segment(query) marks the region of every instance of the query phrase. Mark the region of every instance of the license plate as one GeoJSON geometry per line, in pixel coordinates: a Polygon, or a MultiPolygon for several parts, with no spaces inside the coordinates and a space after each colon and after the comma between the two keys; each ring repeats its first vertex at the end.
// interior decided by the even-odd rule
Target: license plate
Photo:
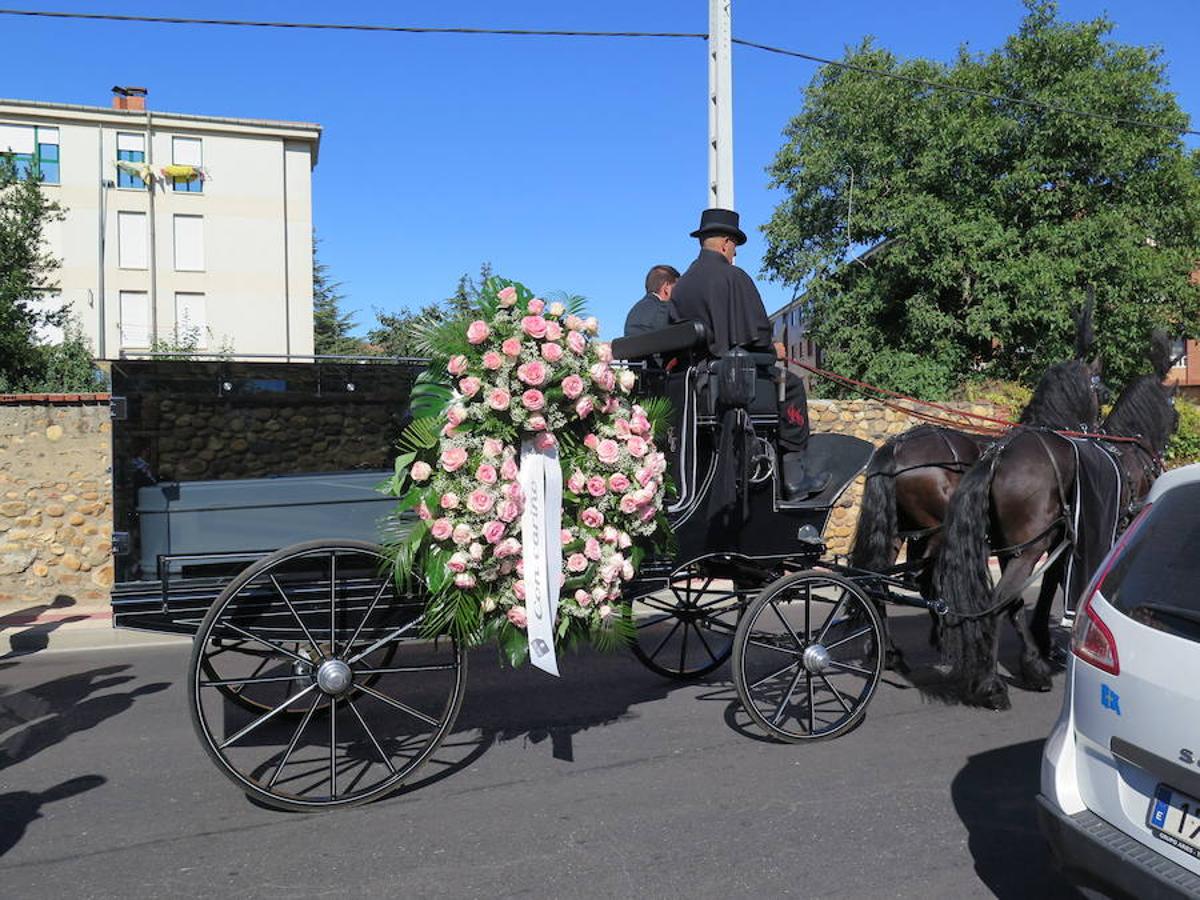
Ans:
{"type": "Polygon", "coordinates": [[[1148,827],[1157,837],[1191,855],[1200,858],[1200,801],[1160,783],[1151,802],[1148,817],[1148,827]]]}

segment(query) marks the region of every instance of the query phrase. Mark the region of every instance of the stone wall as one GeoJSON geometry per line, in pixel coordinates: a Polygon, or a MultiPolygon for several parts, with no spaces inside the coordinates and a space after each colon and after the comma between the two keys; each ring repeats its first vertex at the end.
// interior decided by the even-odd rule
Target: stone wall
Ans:
{"type": "MultiPolygon", "coordinates": [[[[62,596],[94,603],[105,602],[114,577],[110,550],[112,526],[110,456],[111,427],[106,395],[30,400],[0,397],[0,604],[42,605],[62,596]]],[[[304,445],[334,469],[333,460],[345,460],[350,449],[367,458],[365,435],[374,434],[384,422],[371,419],[383,414],[365,407],[357,410],[357,421],[351,422],[333,407],[290,410],[288,428],[272,427],[260,411],[237,418],[181,405],[168,411],[175,417],[173,435],[157,461],[166,471],[188,455],[205,461],[205,468],[190,477],[226,477],[261,474],[263,462],[304,445]],[[295,441],[297,425],[307,427],[306,441],[295,441]],[[291,448],[274,444],[289,435],[291,448]],[[214,419],[222,422],[220,428],[210,428],[214,419]]],[[[920,423],[875,401],[812,400],[810,410],[814,431],[848,433],[877,444],[920,423]]],[[[864,478],[860,476],[841,497],[825,533],[832,553],[846,553],[851,545],[864,478]]],[[[1009,411],[982,404],[965,404],[960,407],[980,414],[1007,417],[1009,411]]],[[[182,465],[170,474],[189,477],[182,465]]]]}
{"type": "Polygon", "coordinates": [[[0,604],[24,609],[33,604],[47,604],[62,596],[93,603],[106,602],[113,579],[111,556],[111,481],[109,471],[109,439],[111,430],[107,395],[69,395],[19,399],[0,397],[0,604]]]}

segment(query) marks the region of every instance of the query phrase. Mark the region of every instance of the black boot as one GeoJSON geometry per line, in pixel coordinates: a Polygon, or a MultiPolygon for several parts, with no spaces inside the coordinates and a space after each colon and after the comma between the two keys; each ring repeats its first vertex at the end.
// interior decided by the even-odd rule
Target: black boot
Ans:
{"type": "Polygon", "coordinates": [[[782,479],[784,499],[794,501],[802,500],[819,494],[827,488],[832,477],[828,473],[820,474],[809,473],[805,467],[802,453],[793,452],[784,454],[782,460],[782,479]]]}

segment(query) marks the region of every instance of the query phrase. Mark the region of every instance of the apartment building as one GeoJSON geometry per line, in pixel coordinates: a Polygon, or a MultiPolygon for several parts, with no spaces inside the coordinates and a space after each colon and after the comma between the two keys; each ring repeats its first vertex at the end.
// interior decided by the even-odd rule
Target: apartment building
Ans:
{"type": "Polygon", "coordinates": [[[63,263],[56,277],[60,290],[43,303],[68,308],[101,359],[143,353],[157,340],[189,342],[199,350],[302,357],[313,354],[311,173],[317,162],[321,131],[319,124],[157,112],[147,106],[143,88],[115,88],[110,108],[0,98],[0,153],[11,153],[20,169],[41,173],[45,193],[65,209],[65,219],[47,228],[48,247],[63,263]]]}

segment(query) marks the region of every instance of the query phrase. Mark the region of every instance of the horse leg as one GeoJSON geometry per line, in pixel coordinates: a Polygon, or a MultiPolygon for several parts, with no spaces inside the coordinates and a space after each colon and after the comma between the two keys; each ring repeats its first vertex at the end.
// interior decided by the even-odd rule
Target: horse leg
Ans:
{"type": "Polygon", "coordinates": [[[1061,655],[1062,649],[1054,647],[1050,630],[1050,617],[1054,598],[1062,582],[1067,556],[1063,554],[1043,572],[1040,591],[1031,622],[1031,630],[1038,648],[1044,658],[1052,663],[1063,661],[1055,658],[1056,652],[1061,655]]]}
{"type": "Polygon", "coordinates": [[[1051,667],[1043,657],[1026,620],[1024,599],[1019,592],[1035,569],[1043,549],[1040,542],[1023,552],[1020,557],[1002,560],[1002,583],[1007,583],[1007,590],[1015,595],[1012,603],[1007,608],[1007,614],[1021,644],[1019,671],[1021,684],[1031,690],[1042,692],[1052,690],[1051,667]]]}
{"type": "Polygon", "coordinates": [[[1018,590],[1032,571],[1042,552],[1035,546],[1021,556],[1001,560],[1002,574],[993,591],[992,600],[997,610],[980,623],[987,622],[978,648],[987,654],[976,661],[970,673],[967,688],[967,703],[1001,711],[1011,707],[1007,686],[998,671],[1000,630],[999,617],[1006,612],[1016,628],[1022,643],[1020,673],[1022,681],[1038,689],[1042,680],[1049,681],[1049,669],[1036,650],[1024,619],[1024,606],[1018,590]]]}

